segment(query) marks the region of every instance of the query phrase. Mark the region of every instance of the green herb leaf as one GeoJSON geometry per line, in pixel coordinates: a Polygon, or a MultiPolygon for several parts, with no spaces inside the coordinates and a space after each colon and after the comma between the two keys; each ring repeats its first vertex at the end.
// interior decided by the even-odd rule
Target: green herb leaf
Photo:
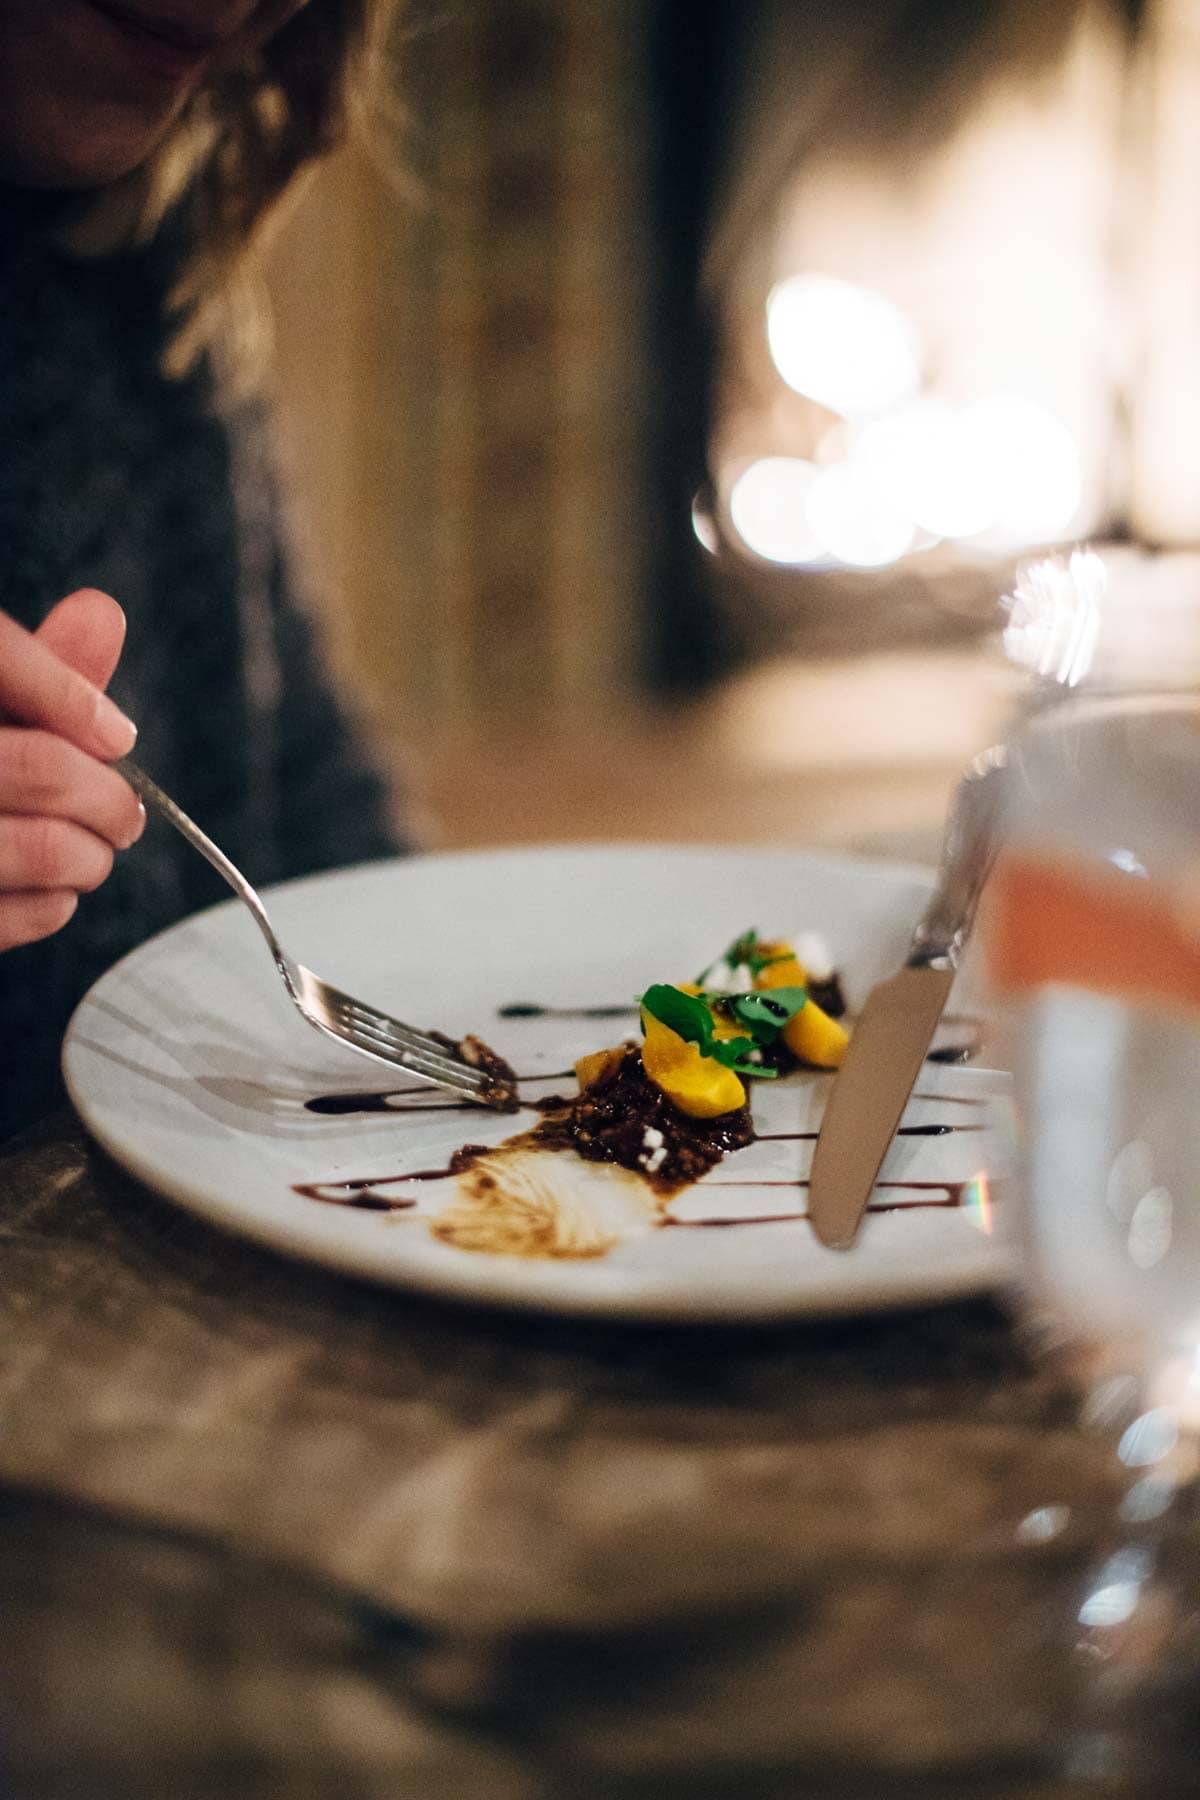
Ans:
{"type": "Polygon", "coordinates": [[[755,1027],[765,1027],[773,1038],[805,1005],[808,997],[806,987],[789,986],[734,996],[728,1002],[729,1009],[736,1019],[754,1031],[755,1027]]]}
{"type": "Polygon", "coordinates": [[[712,1011],[705,1001],[668,984],[655,984],[642,995],[641,1006],[649,1013],[686,1041],[695,1043],[702,1054],[739,1073],[758,1073],[760,1066],[747,1060],[757,1047],[753,1036],[721,1039],[716,1036],[712,1011]]]}
{"type": "Polygon", "coordinates": [[[747,965],[750,958],[754,955],[759,938],[756,928],[750,928],[739,936],[725,951],[723,959],[728,967],[732,969],[747,965]]]}
{"type": "Polygon", "coordinates": [[[761,954],[758,948],[760,941],[756,928],[750,928],[733,941],[723,954],[707,966],[696,979],[696,985],[702,987],[714,968],[723,963],[732,972],[745,967],[754,979],[766,968],[789,959],[790,952],[784,951],[766,955],[761,954]]]}
{"type": "Polygon", "coordinates": [[[653,984],[641,997],[640,1004],[645,1010],[684,1039],[702,1045],[712,1037],[713,1027],[712,1015],[706,1002],[698,996],[688,994],[670,984],[653,984]]]}
{"type": "MultiPolygon", "coordinates": [[[[701,1046],[703,1054],[738,1072],[743,1072],[749,1057],[756,1047],[753,1039],[744,1037],[729,1039],[719,1039],[712,1037],[707,1044],[701,1046]]],[[[757,1064],[750,1064],[750,1069],[757,1068],[757,1064]]]]}
{"type": "MultiPolygon", "coordinates": [[[[669,984],[654,984],[641,996],[639,1004],[643,1009],[686,1041],[696,1043],[702,1055],[709,1057],[738,1074],[763,1079],[775,1079],[778,1071],[752,1059],[764,1045],[772,1042],[785,1022],[800,1006],[791,1004],[791,996],[805,993],[802,989],[777,990],[787,997],[778,1007],[779,1018],[768,1010],[761,1020],[748,1021],[751,1035],[725,1039],[716,1037],[713,1012],[706,999],[688,994],[669,984]]],[[[742,997],[756,1001],[764,996],[751,995],[742,997]]]]}

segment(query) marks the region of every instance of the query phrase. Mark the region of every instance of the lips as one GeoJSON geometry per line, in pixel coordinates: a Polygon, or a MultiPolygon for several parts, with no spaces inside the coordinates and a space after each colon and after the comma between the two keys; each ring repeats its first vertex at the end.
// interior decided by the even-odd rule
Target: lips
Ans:
{"type": "Polygon", "coordinates": [[[205,67],[229,42],[234,33],[214,31],[210,26],[168,17],[125,5],[123,0],[87,0],[94,14],[102,21],[110,37],[120,47],[124,61],[141,76],[176,87],[189,85],[201,75],[205,67]]]}

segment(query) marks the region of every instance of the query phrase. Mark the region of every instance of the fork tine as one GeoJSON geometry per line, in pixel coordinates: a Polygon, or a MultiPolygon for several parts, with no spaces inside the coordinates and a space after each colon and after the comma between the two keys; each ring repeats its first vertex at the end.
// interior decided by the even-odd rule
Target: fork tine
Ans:
{"type": "Polygon", "coordinates": [[[432,1070],[446,1072],[460,1087],[464,1078],[481,1091],[494,1085],[485,1074],[455,1054],[447,1043],[396,1020],[315,976],[301,965],[296,965],[295,972],[305,999],[323,1014],[330,1014],[350,1038],[357,1032],[368,1032],[382,1039],[393,1053],[401,1052],[418,1057],[432,1070]]]}
{"type": "Polygon", "coordinates": [[[322,983],[325,999],[331,999],[347,1014],[386,1033],[390,1037],[420,1053],[439,1060],[448,1061],[456,1067],[472,1067],[448,1052],[446,1043],[403,1022],[328,984],[322,983]]]}
{"type": "Polygon", "coordinates": [[[401,1023],[345,996],[340,996],[332,1012],[351,1030],[361,1030],[380,1037],[394,1047],[418,1056],[434,1065],[477,1076],[482,1081],[486,1081],[485,1075],[454,1053],[450,1047],[412,1031],[401,1023]]]}
{"type": "Polygon", "coordinates": [[[358,1003],[342,1009],[342,1014],[352,1026],[375,1032],[407,1050],[437,1063],[475,1073],[480,1073],[454,1053],[452,1049],[411,1030],[400,1023],[358,1003]]]}
{"type": "Polygon", "coordinates": [[[387,1065],[397,1068],[444,1089],[450,1089],[474,1100],[483,1100],[486,1086],[467,1065],[449,1063],[432,1066],[426,1058],[381,1038],[352,1027],[331,1013],[322,1021],[314,1014],[310,1015],[310,1021],[335,1038],[361,1053],[369,1054],[387,1065]]]}
{"type": "Polygon", "coordinates": [[[376,1050],[383,1051],[402,1064],[471,1092],[481,1092],[492,1085],[484,1074],[464,1062],[440,1052],[431,1054],[414,1048],[402,1039],[360,1017],[337,1011],[331,1015],[336,1027],[351,1041],[360,1040],[376,1050]]]}

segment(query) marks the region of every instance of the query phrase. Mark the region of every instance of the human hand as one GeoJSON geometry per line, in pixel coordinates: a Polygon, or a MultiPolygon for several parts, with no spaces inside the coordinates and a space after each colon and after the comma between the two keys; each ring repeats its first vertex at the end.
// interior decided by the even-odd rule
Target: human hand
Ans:
{"type": "Polygon", "coordinates": [[[125,635],[125,617],[116,602],[97,590],[83,589],[61,600],[34,634],[0,611],[0,951],[39,940],[62,928],[75,912],[80,894],[99,887],[111,870],[115,850],[127,848],[141,835],[146,814],[130,788],[107,764],[132,749],[136,728],[104,693],[119,658],[125,635]]]}

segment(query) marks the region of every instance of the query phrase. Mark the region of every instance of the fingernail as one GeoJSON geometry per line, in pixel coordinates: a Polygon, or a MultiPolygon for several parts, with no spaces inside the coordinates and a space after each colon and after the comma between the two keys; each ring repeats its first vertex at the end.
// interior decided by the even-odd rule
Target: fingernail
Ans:
{"type": "Polygon", "coordinates": [[[140,799],[137,803],[137,812],[135,826],[125,839],[117,847],[122,850],[127,850],[140,839],[146,824],[146,810],[140,799]]]}
{"type": "Polygon", "coordinates": [[[137,740],[137,728],[107,695],[99,695],[94,720],[102,754],[113,759],[126,755],[132,750],[137,740]]]}

